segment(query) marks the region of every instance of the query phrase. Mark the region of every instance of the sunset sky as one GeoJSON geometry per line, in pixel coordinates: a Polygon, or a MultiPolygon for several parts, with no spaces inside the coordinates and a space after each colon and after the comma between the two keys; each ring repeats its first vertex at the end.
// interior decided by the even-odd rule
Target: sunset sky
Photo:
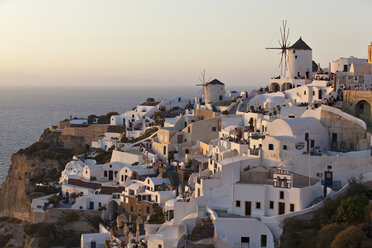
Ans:
{"type": "Polygon", "coordinates": [[[279,57],[276,52],[264,50],[268,46],[276,46],[280,36],[279,31],[281,20],[286,19],[290,28],[290,43],[295,42],[300,36],[313,50],[313,59],[328,68],[328,62],[338,58],[352,56],[367,58],[367,47],[372,40],[372,0],[314,0],[310,1],[282,0],[223,0],[69,0],[0,0],[0,87],[11,85],[103,85],[134,85],[138,86],[157,85],[186,85],[194,86],[201,70],[206,69],[207,75],[218,78],[229,86],[241,88],[257,86],[266,83],[268,78],[279,74],[279,57]]]}

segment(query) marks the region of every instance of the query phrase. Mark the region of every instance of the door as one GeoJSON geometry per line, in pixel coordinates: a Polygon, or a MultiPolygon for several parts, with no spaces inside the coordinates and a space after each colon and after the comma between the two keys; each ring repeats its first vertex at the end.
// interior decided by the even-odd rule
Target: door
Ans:
{"type": "Polygon", "coordinates": [[[89,208],[90,210],[94,210],[94,202],[90,202],[89,204],[89,208]]]}
{"type": "Polygon", "coordinates": [[[249,201],[245,201],[245,215],[247,216],[251,216],[251,202],[249,201]]]}
{"type": "Polygon", "coordinates": [[[337,143],[337,133],[332,133],[331,146],[332,151],[337,151],[338,146],[337,143]]]}
{"type": "Polygon", "coordinates": [[[96,241],[91,241],[90,248],[96,248],[96,241]]]}
{"type": "Polygon", "coordinates": [[[318,99],[321,100],[322,100],[322,91],[323,90],[319,89],[318,94],[318,99]]]}
{"type": "Polygon", "coordinates": [[[285,213],[285,203],[281,202],[279,202],[278,215],[286,214],[285,213]]]}
{"type": "Polygon", "coordinates": [[[113,172],[111,169],[109,172],[109,180],[113,180],[113,172]]]}

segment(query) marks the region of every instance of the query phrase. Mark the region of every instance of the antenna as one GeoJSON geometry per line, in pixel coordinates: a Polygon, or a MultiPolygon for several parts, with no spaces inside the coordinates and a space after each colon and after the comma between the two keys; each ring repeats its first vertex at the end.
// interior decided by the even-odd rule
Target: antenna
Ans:
{"type": "Polygon", "coordinates": [[[287,28],[287,22],[288,21],[284,20],[282,22],[282,27],[280,28],[280,32],[281,38],[279,41],[278,39],[279,47],[269,48],[265,48],[268,49],[274,49],[281,50],[279,53],[279,55],[281,55],[279,66],[281,70],[281,74],[283,77],[287,68],[287,51],[290,47],[290,44],[288,40],[289,34],[289,28],[287,28]]]}

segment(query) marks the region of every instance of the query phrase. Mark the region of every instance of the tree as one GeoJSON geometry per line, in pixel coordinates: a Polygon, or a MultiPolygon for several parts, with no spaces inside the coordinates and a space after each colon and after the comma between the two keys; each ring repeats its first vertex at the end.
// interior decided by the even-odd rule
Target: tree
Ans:
{"type": "Polygon", "coordinates": [[[254,121],[252,117],[249,119],[249,124],[251,132],[253,129],[254,131],[254,121]]]}
{"type": "Polygon", "coordinates": [[[363,220],[364,216],[364,210],[369,201],[367,196],[364,194],[359,194],[351,196],[345,200],[342,200],[340,205],[338,206],[337,211],[335,218],[336,222],[350,224],[358,222],[363,220]]]}
{"type": "Polygon", "coordinates": [[[317,235],[317,248],[329,248],[332,242],[335,238],[337,234],[344,230],[345,230],[346,226],[335,223],[332,223],[334,224],[329,224],[325,226],[322,227],[319,231],[317,235]]]}
{"type": "Polygon", "coordinates": [[[348,228],[342,231],[338,234],[336,236],[334,240],[331,244],[331,248],[357,248],[361,247],[362,244],[367,238],[363,231],[358,228],[354,226],[349,226],[348,228]]]}

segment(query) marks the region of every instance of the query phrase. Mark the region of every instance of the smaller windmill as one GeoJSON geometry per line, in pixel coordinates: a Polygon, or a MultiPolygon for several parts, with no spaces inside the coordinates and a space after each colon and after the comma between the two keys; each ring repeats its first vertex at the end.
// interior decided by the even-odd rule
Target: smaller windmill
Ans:
{"type": "Polygon", "coordinates": [[[279,47],[269,48],[265,48],[268,49],[274,49],[281,50],[279,54],[281,57],[280,61],[279,66],[281,69],[281,75],[284,76],[286,70],[287,62],[287,51],[290,47],[290,44],[288,40],[289,34],[289,28],[287,28],[287,22],[288,21],[284,20],[282,22],[282,27],[280,28],[280,32],[281,38],[279,41],[278,39],[279,47]]]}
{"type": "Polygon", "coordinates": [[[206,76],[205,69],[201,72],[201,77],[199,77],[200,84],[196,84],[196,86],[200,86],[204,87],[202,89],[201,96],[204,96],[204,100],[205,102],[207,92],[208,84],[211,80],[211,77],[208,78],[208,80],[206,80],[206,76]]]}

